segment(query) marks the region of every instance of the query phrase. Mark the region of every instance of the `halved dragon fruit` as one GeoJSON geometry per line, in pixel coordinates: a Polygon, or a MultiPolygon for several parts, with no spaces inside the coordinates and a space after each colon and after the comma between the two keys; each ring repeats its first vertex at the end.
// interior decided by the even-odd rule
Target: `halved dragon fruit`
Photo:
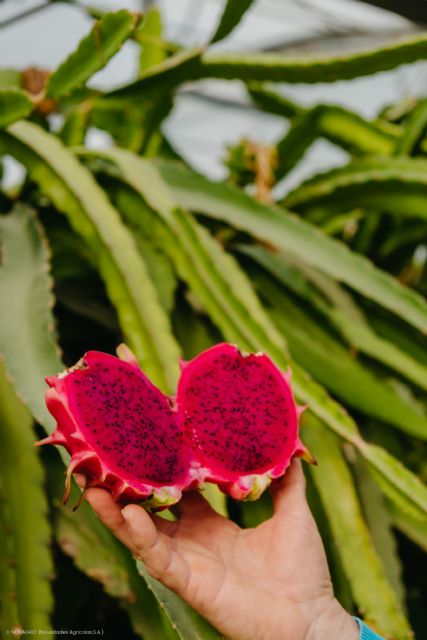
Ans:
{"type": "Polygon", "coordinates": [[[224,492],[236,499],[254,500],[258,498],[273,479],[283,475],[294,456],[304,457],[311,461],[312,457],[299,439],[298,430],[299,416],[304,409],[296,406],[290,385],[290,373],[283,374],[264,353],[243,355],[235,346],[228,344],[219,344],[205,351],[188,363],[183,363],[177,396],[179,410],[183,414],[184,426],[192,445],[194,455],[203,469],[204,480],[216,483],[224,492]]]}
{"type": "Polygon", "coordinates": [[[72,456],[68,467],[64,503],[68,499],[72,473],[82,473],[86,479],[86,488],[97,486],[108,488],[119,503],[143,502],[155,509],[164,508],[179,501],[182,490],[198,484],[197,470],[193,470],[191,449],[184,436],[183,424],[177,411],[168,397],[152,384],[139,367],[131,352],[122,346],[119,353],[126,361],[104,353],[92,351],[87,353],[79,363],[64,373],[46,379],[51,388],[46,393],[47,407],[57,421],[57,428],[51,435],[36,444],[59,444],[64,446],[72,456]]]}
{"type": "Polygon", "coordinates": [[[131,352],[123,345],[118,349],[119,358],[100,352],[88,352],[78,364],[61,374],[46,379],[50,387],[46,394],[47,407],[57,421],[57,427],[51,435],[37,444],[62,444],[71,455],[67,476],[64,500],[68,498],[72,473],[80,473],[86,477],[86,487],[97,486],[108,488],[119,503],[144,502],[148,507],[158,510],[178,502],[184,490],[199,487],[205,481],[217,483],[222,490],[237,499],[256,499],[273,479],[283,475],[293,456],[310,457],[298,436],[298,421],[301,410],[295,403],[290,385],[290,374],[282,374],[265,354],[242,355],[235,346],[224,343],[208,349],[188,363],[183,363],[176,399],[169,398],[153,385],[141,370],[131,352]]]}

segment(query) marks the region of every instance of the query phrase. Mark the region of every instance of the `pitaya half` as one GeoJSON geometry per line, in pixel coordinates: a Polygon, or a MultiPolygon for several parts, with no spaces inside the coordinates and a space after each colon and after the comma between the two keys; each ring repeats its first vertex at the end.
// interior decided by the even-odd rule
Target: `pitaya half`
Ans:
{"type": "Polygon", "coordinates": [[[283,475],[293,456],[310,457],[298,436],[298,421],[301,410],[295,402],[290,385],[290,373],[282,374],[265,354],[242,355],[235,346],[224,343],[206,350],[188,363],[183,363],[176,398],[169,398],[153,385],[141,370],[131,353],[123,344],[118,350],[119,358],[100,352],[88,352],[78,364],[61,374],[46,378],[50,388],[46,394],[47,407],[57,421],[55,432],[37,444],[61,444],[70,452],[64,500],[68,498],[72,473],[84,474],[87,487],[96,486],[108,488],[119,503],[142,502],[156,511],[178,502],[183,491],[201,486],[204,481],[217,483],[222,490],[237,499],[256,499],[273,479],[283,475]]]}
{"type": "Polygon", "coordinates": [[[103,353],[92,351],[87,353],[79,363],[64,373],[46,379],[51,388],[46,393],[47,407],[57,422],[57,427],[51,435],[36,444],[59,444],[64,446],[72,457],[68,466],[64,502],[68,499],[72,473],[82,473],[86,479],[86,488],[97,486],[108,488],[117,501],[123,503],[144,501],[154,509],[164,508],[180,500],[182,489],[197,485],[197,470],[193,469],[191,448],[185,439],[181,418],[170,399],[154,386],[141,370],[129,350],[122,346],[119,353],[125,360],[103,353]]]}
{"type": "Polygon", "coordinates": [[[294,456],[301,456],[313,461],[310,454],[301,442],[298,433],[298,420],[303,408],[296,406],[290,385],[290,372],[283,374],[264,353],[243,355],[234,345],[220,344],[205,351],[188,363],[183,363],[177,396],[179,409],[183,416],[184,427],[188,438],[192,443],[193,454],[203,470],[202,474],[205,480],[216,483],[224,492],[236,499],[254,500],[259,497],[272,480],[283,475],[294,456]]]}

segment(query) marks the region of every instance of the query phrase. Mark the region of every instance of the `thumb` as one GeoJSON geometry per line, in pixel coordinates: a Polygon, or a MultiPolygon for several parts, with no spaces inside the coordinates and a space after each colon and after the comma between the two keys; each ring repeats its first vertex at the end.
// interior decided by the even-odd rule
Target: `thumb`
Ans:
{"type": "Polygon", "coordinates": [[[280,479],[272,483],[270,490],[272,497],[275,513],[288,512],[292,510],[307,506],[306,493],[306,483],[300,459],[294,458],[284,476],[280,479]]]}

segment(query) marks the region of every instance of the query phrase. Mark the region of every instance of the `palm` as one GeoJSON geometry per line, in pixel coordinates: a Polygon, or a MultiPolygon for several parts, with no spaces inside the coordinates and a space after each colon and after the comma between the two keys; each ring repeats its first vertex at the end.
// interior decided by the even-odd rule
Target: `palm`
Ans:
{"type": "Polygon", "coordinates": [[[108,492],[98,489],[88,491],[88,499],[101,518],[132,551],[137,556],[143,559],[149,572],[179,594],[228,637],[243,640],[305,638],[313,618],[326,608],[333,598],[329,575],[322,545],[314,522],[305,500],[303,475],[298,462],[284,480],[276,486],[273,492],[275,513],[273,517],[256,528],[243,530],[234,523],[215,513],[198,492],[187,494],[176,509],[179,518],[173,523],[156,516],[149,516],[140,506],[127,506],[122,513],[108,492]]]}

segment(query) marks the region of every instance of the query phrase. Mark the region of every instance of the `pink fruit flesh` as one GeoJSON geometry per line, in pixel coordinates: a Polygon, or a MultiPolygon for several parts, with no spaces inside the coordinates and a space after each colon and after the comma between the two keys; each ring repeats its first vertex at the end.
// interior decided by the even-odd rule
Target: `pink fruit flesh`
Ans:
{"type": "Polygon", "coordinates": [[[168,399],[149,381],[136,364],[125,362],[109,355],[97,352],[88,352],[81,363],[65,374],[48,379],[48,383],[54,388],[47,392],[47,406],[58,421],[56,437],[65,437],[64,445],[73,456],[72,463],[78,463],[74,470],[87,475],[90,485],[110,486],[121,501],[139,501],[154,496],[154,502],[165,501],[169,504],[180,498],[181,489],[192,483],[189,474],[189,451],[184,443],[183,429],[177,413],[168,399]]]}
{"type": "Polygon", "coordinates": [[[195,456],[206,470],[207,479],[218,483],[222,489],[237,498],[251,499],[257,497],[273,479],[283,474],[294,455],[307,455],[306,451],[298,438],[298,418],[301,411],[296,405],[289,383],[289,376],[283,375],[265,354],[242,355],[233,345],[220,344],[204,352],[188,363],[184,363],[177,394],[179,410],[183,412],[185,428],[192,443],[195,456]]]}
{"type": "Polygon", "coordinates": [[[134,368],[123,362],[115,366],[106,366],[105,356],[100,360],[89,353],[85,360],[90,368],[77,371],[68,379],[69,406],[82,431],[85,431],[88,443],[109,461],[110,468],[125,477],[129,476],[142,482],[149,481],[162,485],[172,483],[186,475],[186,461],[183,455],[183,430],[178,424],[176,412],[171,411],[169,401],[134,368]]]}

